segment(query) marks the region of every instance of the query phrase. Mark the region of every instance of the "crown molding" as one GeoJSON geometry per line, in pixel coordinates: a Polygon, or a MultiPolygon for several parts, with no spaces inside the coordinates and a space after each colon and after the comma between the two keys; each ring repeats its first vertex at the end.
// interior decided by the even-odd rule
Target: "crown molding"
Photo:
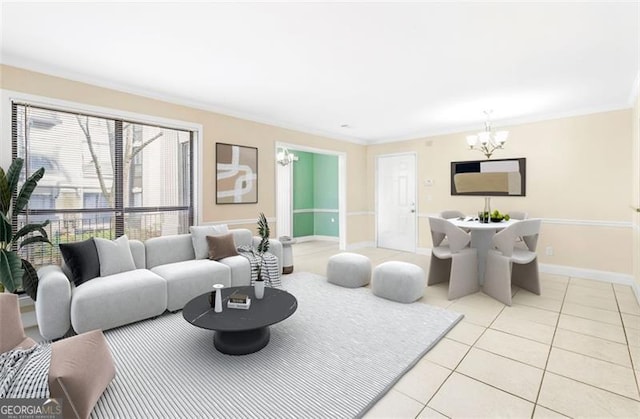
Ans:
{"type": "Polygon", "coordinates": [[[4,55],[1,60],[1,64],[68,80],[139,96],[164,102],[174,105],[184,106],[199,110],[206,111],[263,124],[347,142],[362,145],[367,145],[367,141],[359,138],[337,134],[323,130],[312,128],[291,122],[262,116],[227,107],[214,105],[177,96],[165,94],[159,92],[141,88],[127,84],[115,82],[98,77],[94,77],[42,63],[27,60],[8,55],[4,55]]]}
{"type": "MultiPolygon", "coordinates": [[[[583,116],[600,113],[629,109],[630,105],[626,104],[612,104],[595,107],[584,108],[563,112],[556,112],[498,120],[492,120],[492,124],[494,128],[507,128],[511,126],[552,120],[573,117],[583,116]]],[[[367,141],[368,145],[382,144],[406,141],[420,140],[431,137],[456,134],[462,134],[466,132],[475,132],[483,129],[483,124],[476,124],[472,125],[463,125],[441,130],[428,130],[409,135],[398,137],[367,141]]]]}
{"type": "MultiPolygon", "coordinates": [[[[172,104],[210,112],[272,126],[319,136],[360,145],[373,145],[416,140],[430,137],[454,134],[459,134],[470,131],[476,131],[483,127],[479,124],[457,126],[438,130],[425,130],[395,137],[386,137],[368,140],[339,134],[298,124],[288,121],[272,118],[222,106],[218,106],[177,96],[165,94],[158,92],[83,74],[44,63],[5,54],[0,59],[0,64],[11,66],[51,76],[131,94],[172,104]]],[[[638,73],[631,89],[630,96],[626,103],[618,103],[559,112],[540,114],[492,121],[495,127],[500,127],[523,124],[627,109],[634,106],[634,101],[640,92],[640,73],[638,73]]]]}

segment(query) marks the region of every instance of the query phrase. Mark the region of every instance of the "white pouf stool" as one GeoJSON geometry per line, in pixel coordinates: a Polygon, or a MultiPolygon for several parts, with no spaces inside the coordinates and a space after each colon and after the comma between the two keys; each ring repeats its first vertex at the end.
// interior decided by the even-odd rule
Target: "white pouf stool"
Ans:
{"type": "Polygon", "coordinates": [[[352,288],[360,287],[366,285],[370,282],[371,272],[371,263],[368,257],[358,254],[345,252],[330,257],[328,261],[327,270],[327,278],[328,282],[345,287],[352,288]]]}
{"type": "Polygon", "coordinates": [[[418,266],[410,263],[397,261],[389,261],[378,265],[373,271],[373,276],[371,285],[373,294],[380,297],[403,303],[410,303],[420,299],[423,295],[426,283],[424,270],[418,266]]]}

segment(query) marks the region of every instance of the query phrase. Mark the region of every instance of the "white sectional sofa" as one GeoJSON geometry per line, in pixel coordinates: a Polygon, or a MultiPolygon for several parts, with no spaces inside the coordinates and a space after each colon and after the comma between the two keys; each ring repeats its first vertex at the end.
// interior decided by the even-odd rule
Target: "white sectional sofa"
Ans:
{"type": "MultiPolygon", "coordinates": [[[[232,256],[216,261],[203,258],[197,258],[191,234],[179,234],[148,239],[143,243],[136,240],[128,240],[136,269],[111,275],[98,277],[76,286],[69,279],[63,266],[46,266],[38,270],[39,281],[37,299],[35,303],[37,320],[40,333],[45,339],[57,339],[65,335],[71,327],[77,333],[98,329],[106,330],[160,315],[167,310],[174,311],[181,310],[189,300],[212,289],[213,284],[219,283],[228,286],[242,286],[250,284],[251,270],[248,260],[242,256],[232,256]]],[[[236,246],[256,246],[260,239],[252,236],[251,231],[246,229],[229,230],[233,235],[236,246]]],[[[282,244],[271,238],[269,252],[277,256],[279,271],[282,272],[282,244]]]]}

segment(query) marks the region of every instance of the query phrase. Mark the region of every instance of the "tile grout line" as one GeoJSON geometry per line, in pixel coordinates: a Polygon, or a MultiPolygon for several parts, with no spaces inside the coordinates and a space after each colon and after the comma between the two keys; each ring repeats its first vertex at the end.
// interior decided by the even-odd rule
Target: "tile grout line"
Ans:
{"type": "Polygon", "coordinates": [[[627,349],[631,364],[631,367],[636,384],[636,389],[638,392],[639,397],[640,395],[640,381],[639,374],[636,374],[635,364],[634,359],[631,352],[629,337],[627,333],[626,327],[624,327],[624,321],[622,317],[622,313],[618,299],[618,295],[615,289],[612,285],[620,319],[622,323],[622,329],[625,337],[627,349]]]}
{"type": "MultiPolygon", "coordinates": [[[[438,393],[446,382],[452,376],[456,369],[468,354],[473,347],[474,347],[477,342],[484,334],[489,327],[485,327],[483,332],[480,335],[475,341],[473,345],[468,345],[469,347],[463,356],[460,360],[451,371],[449,375],[442,382],[438,387],[431,397],[426,402],[423,409],[421,411],[428,407],[442,414],[447,417],[449,417],[441,412],[428,406],[428,405],[432,400],[438,393]]],[[[465,344],[464,343],[456,341],[452,339],[450,339],[458,343],[465,344]]],[[[433,363],[435,364],[440,366],[439,364],[433,363]]]]}
{"type": "MultiPolygon", "coordinates": [[[[571,277],[569,277],[565,291],[560,308],[559,313],[554,330],[549,349],[547,357],[538,389],[538,390],[534,404],[534,409],[531,418],[534,416],[536,408],[539,404],[540,395],[543,384],[547,373],[547,369],[552,349],[554,348],[553,343],[555,339],[562,312],[562,308],[564,307],[566,296],[569,286],[571,282],[571,277]]],[[[543,407],[548,409],[546,406],[539,405],[543,407]]],[[[561,414],[561,412],[556,412],[561,414]]]]}

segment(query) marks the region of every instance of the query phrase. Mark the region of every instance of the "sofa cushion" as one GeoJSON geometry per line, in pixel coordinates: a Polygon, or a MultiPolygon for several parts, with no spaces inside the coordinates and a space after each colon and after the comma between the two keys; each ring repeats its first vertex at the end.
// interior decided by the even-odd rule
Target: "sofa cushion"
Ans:
{"type": "Polygon", "coordinates": [[[70,314],[72,327],[78,334],[95,329],[101,329],[105,330],[160,315],[166,310],[167,290],[165,280],[147,269],[135,270],[93,279],[74,288],[71,303],[70,314]]]}
{"type": "Polygon", "coordinates": [[[97,250],[94,239],[91,238],[80,242],[68,243],[61,243],[59,247],[67,267],[72,275],[71,281],[77,286],[90,280],[100,276],[100,264],[97,250]]]}
{"type": "Polygon", "coordinates": [[[197,296],[211,291],[214,284],[220,283],[226,287],[231,285],[229,267],[215,261],[204,259],[179,262],[154,267],[151,271],[162,277],[166,282],[167,294],[166,306],[169,311],[176,311],[182,309],[187,302],[197,296]]]}
{"type": "Polygon", "coordinates": [[[238,255],[234,241],[234,237],[232,233],[223,234],[212,236],[206,236],[207,241],[209,250],[209,259],[217,261],[224,258],[238,255]]]}
{"type": "Polygon", "coordinates": [[[128,236],[124,235],[113,241],[102,238],[96,238],[94,239],[100,263],[100,276],[106,276],[129,271],[136,269],[129,244],[128,236]]]}
{"type": "Polygon", "coordinates": [[[195,259],[207,259],[209,256],[209,249],[206,237],[211,236],[228,233],[228,228],[226,224],[220,225],[191,226],[190,229],[192,240],[195,257],[195,259]]]}
{"type": "Polygon", "coordinates": [[[156,266],[177,262],[180,262],[194,259],[194,250],[192,242],[191,234],[179,234],[177,235],[170,235],[157,237],[148,239],[144,242],[146,257],[146,268],[150,269],[156,266]]]}
{"type": "Polygon", "coordinates": [[[231,280],[231,286],[249,286],[251,282],[251,266],[249,260],[243,256],[239,255],[235,256],[227,257],[218,261],[218,262],[227,266],[230,268],[231,280]]]}

